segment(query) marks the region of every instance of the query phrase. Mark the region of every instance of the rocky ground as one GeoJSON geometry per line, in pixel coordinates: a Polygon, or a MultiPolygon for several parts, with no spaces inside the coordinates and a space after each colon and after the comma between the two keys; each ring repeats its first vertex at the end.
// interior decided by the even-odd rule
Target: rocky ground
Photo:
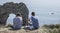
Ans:
{"type": "Polygon", "coordinates": [[[40,28],[36,30],[28,30],[22,29],[18,30],[14,30],[10,28],[1,28],[0,31],[0,33],[48,33],[48,30],[44,28],[40,28]]]}
{"type": "Polygon", "coordinates": [[[53,28],[53,29],[45,27],[46,28],[43,27],[38,28],[40,29],[34,30],[28,30],[23,28],[25,27],[23,27],[19,30],[13,30],[12,28],[3,26],[0,26],[0,33],[60,33],[60,28],[53,28]]]}

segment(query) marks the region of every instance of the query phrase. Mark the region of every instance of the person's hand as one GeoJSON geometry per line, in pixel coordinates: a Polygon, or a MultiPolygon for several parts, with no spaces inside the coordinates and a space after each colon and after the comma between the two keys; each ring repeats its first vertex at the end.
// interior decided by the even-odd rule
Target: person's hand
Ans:
{"type": "Polygon", "coordinates": [[[28,21],[30,21],[30,19],[25,19],[28,21]]]}

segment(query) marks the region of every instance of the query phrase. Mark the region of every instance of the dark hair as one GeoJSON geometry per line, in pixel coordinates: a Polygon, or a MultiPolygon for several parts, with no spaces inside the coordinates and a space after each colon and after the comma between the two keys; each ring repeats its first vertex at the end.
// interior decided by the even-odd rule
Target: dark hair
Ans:
{"type": "Polygon", "coordinates": [[[20,14],[16,14],[16,16],[20,16],[20,14]]]}
{"type": "Polygon", "coordinates": [[[35,12],[32,12],[31,15],[34,16],[35,16],[35,12]]]}

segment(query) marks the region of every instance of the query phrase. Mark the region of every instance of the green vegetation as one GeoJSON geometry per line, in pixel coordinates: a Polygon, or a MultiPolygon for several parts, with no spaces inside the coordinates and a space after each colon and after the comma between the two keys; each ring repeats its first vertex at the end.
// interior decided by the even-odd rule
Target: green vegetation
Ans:
{"type": "Polygon", "coordinates": [[[49,33],[60,33],[60,24],[52,25],[54,24],[50,25],[45,25],[41,27],[45,27],[49,33]]]}
{"type": "Polygon", "coordinates": [[[52,24],[50,25],[45,25],[41,27],[43,27],[52,29],[56,28],[59,29],[60,28],[60,24],[55,24],[57,25],[52,24]]]}

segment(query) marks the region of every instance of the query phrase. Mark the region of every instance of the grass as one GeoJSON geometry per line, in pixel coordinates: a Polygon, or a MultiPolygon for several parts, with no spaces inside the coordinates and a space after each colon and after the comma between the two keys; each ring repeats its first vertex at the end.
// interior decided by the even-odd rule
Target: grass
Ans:
{"type": "Polygon", "coordinates": [[[41,27],[45,27],[49,33],[60,33],[60,24],[55,24],[57,25],[51,24],[53,25],[45,25],[41,27]]]}

